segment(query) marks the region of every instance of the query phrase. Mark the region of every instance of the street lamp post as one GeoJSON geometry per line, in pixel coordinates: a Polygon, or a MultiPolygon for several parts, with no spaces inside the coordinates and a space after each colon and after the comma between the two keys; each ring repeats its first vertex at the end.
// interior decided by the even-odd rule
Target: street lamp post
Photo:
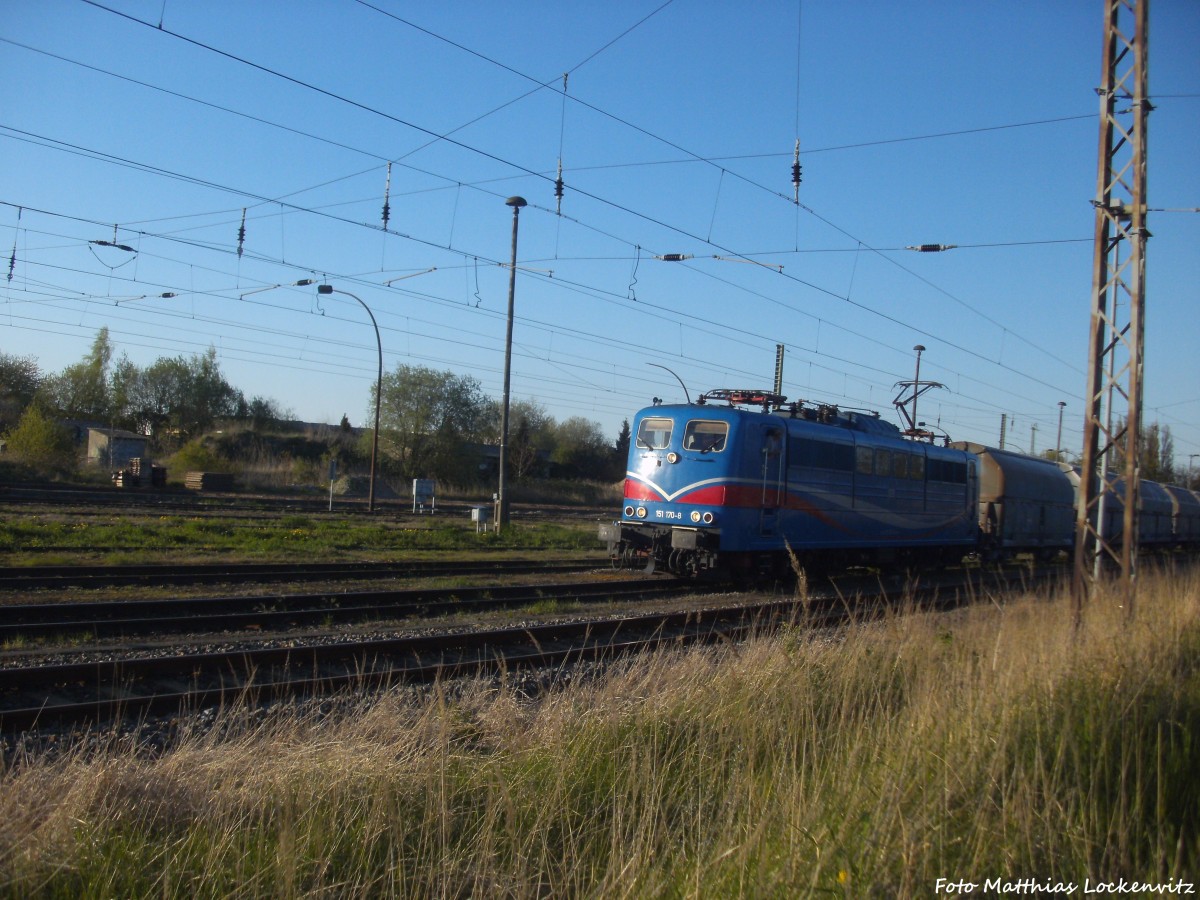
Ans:
{"type": "MultiPolygon", "coordinates": [[[[346,295],[357,301],[367,313],[374,328],[377,342],[378,365],[375,395],[374,426],[370,468],[368,508],[370,512],[375,510],[375,486],[380,418],[383,362],[381,341],[378,326],[373,313],[364,301],[353,293],[337,289],[327,284],[320,284],[317,289],[319,294],[331,294],[336,293],[346,295]]],[[[301,286],[314,283],[310,278],[296,283],[301,286]]]]}
{"type": "Polygon", "coordinates": [[[511,358],[515,289],[519,211],[527,205],[526,199],[514,195],[504,202],[513,209],[511,262],[508,299],[504,367],[501,432],[499,464],[496,522],[497,530],[509,524],[509,506],[506,488],[507,450],[509,427],[511,358]]]}
{"type": "Polygon", "coordinates": [[[1066,405],[1066,401],[1058,401],[1059,412],[1056,444],[1055,453],[1055,458],[1056,462],[1061,462],[1061,443],[1063,419],[1063,413],[1066,405]]]}

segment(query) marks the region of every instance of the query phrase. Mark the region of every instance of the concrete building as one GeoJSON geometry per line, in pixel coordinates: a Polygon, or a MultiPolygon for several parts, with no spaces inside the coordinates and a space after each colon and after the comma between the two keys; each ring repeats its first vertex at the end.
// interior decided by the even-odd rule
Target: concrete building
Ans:
{"type": "Polygon", "coordinates": [[[146,457],[147,436],[119,429],[89,427],[87,432],[88,436],[87,459],[89,465],[108,467],[112,472],[128,467],[130,459],[146,457]]]}

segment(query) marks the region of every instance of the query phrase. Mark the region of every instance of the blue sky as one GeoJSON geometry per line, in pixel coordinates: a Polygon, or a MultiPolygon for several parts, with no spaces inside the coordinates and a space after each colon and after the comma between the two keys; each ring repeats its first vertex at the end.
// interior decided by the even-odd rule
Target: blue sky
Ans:
{"type": "MultiPolygon", "coordinates": [[[[946,385],[921,399],[920,416],[957,438],[995,444],[1007,413],[1009,446],[1052,448],[1063,400],[1063,448],[1080,450],[1091,287],[1103,4],[1099,2],[619,2],[613,3],[183,2],[176,0],[45,0],[4,4],[0,74],[8,88],[0,117],[0,241],[16,262],[0,298],[0,347],[56,371],[84,356],[100,326],[135,363],[216,348],[226,377],[247,394],[270,396],[305,420],[366,423],[376,363],[374,333],[353,299],[283,285],[312,277],[359,296],[379,319],[386,369],[404,363],[473,374],[492,397],[501,395],[512,214],[504,198],[521,195],[512,396],[541,402],[554,417],[586,416],[610,433],[652,397],[683,399],[669,366],[695,394],[716,387],[770,387],[778,342],[787,346],[783,390],[790,398],[876,409],[894,421],[895,382],[913,378],[914,345],[925,345],[920,376],[946,385]],[[800,207],[794,203],[791,168],[795,139],[801,139],[800,207]],[[948,253],[916,254],[903,248],[927,242],[959,245],[948,253]],[[561,158],[565,190],[559,210],[553,182],[561,158]],[[381,226],[390,160],[389,230],[381,226]],[[125,243],[133,254],[90,242],[125,243]]],[[[1145,420],[1171,426],[1181,467],[1200,449],[1200,380],[1195,355],[1200,218],[1195,212],[1153,211],[1148,220],[1145,420]]],[[[1154,210],[1200,206],[1200,3],[1154,0],[1150,30],[1149,206],[1154,210]]]]}

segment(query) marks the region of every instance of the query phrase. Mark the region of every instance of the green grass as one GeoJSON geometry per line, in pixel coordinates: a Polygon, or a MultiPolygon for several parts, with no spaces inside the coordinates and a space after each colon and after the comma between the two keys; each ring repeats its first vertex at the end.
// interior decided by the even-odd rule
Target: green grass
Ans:
{"type": "Polygon", "coordinates": [[[554,597],[550,597],[534,601],[513,612],[516,618],[522,615],[560,615],[578,611],[584,608],[584,604],[578,601],[558,599],[554,597]]]}
{"type": "Polygon", "coordinates": [[[392,520],[364,520],[289,515],[258,521],[212,517],[160,516],[99,518],[87,521],[67,521],[41,517],[10,517],[0,522],[0,551],[5,565],[45,564],[50,556],[56,566],[99,559],[132,563],[221,555],[227,558],[337,559],[370,553],[381,556],[412,551],[461,551],[530,550],[599,551],[594,525],[567,526],[545,523],[512,525],[501,532],[476,533],[471,522],[427,521],[418,525],[392,520]]]}
{"type": "Polygon", "coordinates": [[[1200,846],[1200,579],[1142,577],[1135,623],[1104,596],[1088,605],[1083,630],[1073,634],[1068,602],[1038,597],[951,614],[901,616],[834,635],[794,630],[740,644],[646,656],[533,701],[511,687],[484,682],[461,689],[347,701],[343,713],[322,716],[282,711],[263,719],[229,711],[216,730],[194,734],[160,756],[138,754],[115,738],[107,751],[24,760],[0,776],[0,887],[12,896],[526,896],[657,897],[933,896],[936,879],[1140,880],[1159,883],[1198,872],[1200,846]]]}

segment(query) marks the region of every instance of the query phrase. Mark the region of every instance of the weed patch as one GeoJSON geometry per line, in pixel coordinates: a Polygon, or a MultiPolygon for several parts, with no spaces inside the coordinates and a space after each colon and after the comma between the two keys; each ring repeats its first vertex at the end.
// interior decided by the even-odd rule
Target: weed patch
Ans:
{"type": "Polygon", "coordinates": [[[1052,881],[1138,880],[1161,884],[1200,867],[1200,800],[1196,776],[1200,735],[1200,580],[1182,576],[1140,580],[1139,620],[1130,627],[1116,602],[1101,598],[1089,605],[1081,632],[1072,631],[1069,601],[1038,597],[947,614],[909,614],[833,632],[766,635],[735,645],[668,651],[623,662],[532,699],[505,679],[342,701],[340,713],[277,712],[243,719],[235,709],[157,756],[141,757],[114,737],[112,750],[26,760],[0,774],[0,886],[15,895],[189,895],[199,883],[212,895],[693,896],[932,896],[937,878],[1028,877],[1052,881]]]}

